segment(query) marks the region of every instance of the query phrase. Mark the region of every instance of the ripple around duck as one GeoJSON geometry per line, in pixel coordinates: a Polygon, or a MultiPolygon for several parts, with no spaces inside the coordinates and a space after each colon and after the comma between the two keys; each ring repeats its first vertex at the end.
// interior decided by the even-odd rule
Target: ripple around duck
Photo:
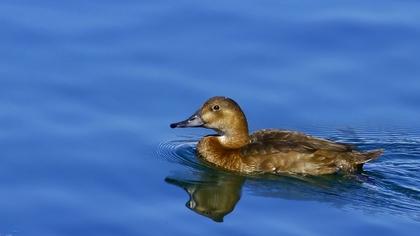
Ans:
{"type": "MultiPolygon", "coordinates": [[[[354,209],[373,214],[388,214],[404,216],[420,222],[420,177],[418,173],[420,166],[420,143],[417,135],[412,134],[408,136],[394,134],[390,135],[382,132],[359,139],[353,139],[353,144],[364,150],[381,148],[385,149],[385,154],[380,158],[365,165],[365,171],[358,175],[350,176],[335,175],[311,177],[299,176],[245,176],[244,190],[251,194],[259,196],[298,200],[326,202],[343,209],[354,209]]],[[[233,179],[221,171],[214,170],[198,160],[195,153],[196,138],[190,138],[182,139],[161,143],[158,149],[158,156],[168,161],[186,166],[192,171],[207,174],[211,172],[212,177],[207,177],[206,181],[220,182],[221,175],[226,179],[233,179]]],[[[349,141],[353,137],[333,135],[340,141],[349,141]]]]}
{"type": "Polygon", "coordinates": [[[196,157],[195,150],[195,146],[198,141],[193,139],[187,138],[189,139],[183,139],[164,142],[160,143],[158,147],[157,154],[159,158],[162,158],[170,162],[180,164],[194,170],[206,170],[210,168],[203,163],[199,161],[196,157]]]}

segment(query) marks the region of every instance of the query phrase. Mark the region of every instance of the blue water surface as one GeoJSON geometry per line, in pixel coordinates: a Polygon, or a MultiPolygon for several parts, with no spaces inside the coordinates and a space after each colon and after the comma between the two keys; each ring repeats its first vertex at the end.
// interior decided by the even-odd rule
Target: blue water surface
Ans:
{"type": "Polygon", "coordinates": [[[412,0],[399,1],[263,0],[203,0],[103,1],[1,0],[0,8],[0,236],[43,235],[281,235],[417,235],[420,230],[420,2],[412,0]],[[170,130],[169,123],[187,118],[208,98],[215,95],[230,96],[239,103],[247,115],[250,129],[277,128],[297,130],[318,136],[356,145],[362,150],[384,148],[385,155],[366,165],[363,173],[353,176],[292,177],[284,176],[244,177],[207,167],[196,160],[194,147],[201,136],[212,132],[198,129],[170,130]]]}

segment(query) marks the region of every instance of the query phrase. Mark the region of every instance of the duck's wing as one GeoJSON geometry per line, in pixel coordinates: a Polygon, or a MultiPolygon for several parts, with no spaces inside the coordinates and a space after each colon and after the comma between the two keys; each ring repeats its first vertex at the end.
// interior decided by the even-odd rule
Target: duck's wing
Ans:
{"type": "Polygon", "coordinates": [[[271,154],[281,152],[289,152],[291,151],[303,153],[312,153],[321,150],[336,152],[348,152],[354,149],[349,145],[338,143],[323,139],[317,138],[298,132],[284,130],[272,129],[253,132],[250,136],[252,142],[243,148],[241,149],[242,153],[246,155],[261,154],[271,154]]]}

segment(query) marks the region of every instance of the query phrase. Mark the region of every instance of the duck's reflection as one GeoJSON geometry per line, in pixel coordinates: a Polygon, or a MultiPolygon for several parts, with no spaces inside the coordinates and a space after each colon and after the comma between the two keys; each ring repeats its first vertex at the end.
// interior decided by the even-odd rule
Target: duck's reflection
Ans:
{"type": "Polygon", "coordinates": [[[241,196],[241,191],[244,181],[244,177],[232,175],[217,175],[205,172],[199,174],[198,178],[185,179],[174,177],[167,177],[164,181],[182,188],[188,193],[189,199],[186,205],[188,208],[199,214],[207,217],[217,222],[223,222],[223,217],[233,211],[241,196]]]}
{"type": "Polygon", "coordinates": [[[188,208],[199,214],[207,217],[217,222],[223,222],[223,218],[228,214],[232,212],[240,199],[243,185],[246,180],[247,192],[258,196],[297,200],[329,202],[338,207],[342,206],[346,204],[346,193],[350,189],[354,192],[357,187],[362,181],[335,176],[314,177],[292,176],[282,176],[246,177],[221,172],[207,171],[200,171],[186,177],[185,173],[171,176],[164,179],[168,183],[182,188],[189,194],[189,199],[186,204],[188,208]]]}
{"type": "MultiPolygon", "coordinates": [[[[248,194],[265,198],[278,198],[296,201],[312,201],[323,202],[338,208],[353,209],[360,210],[367,213],[385,213],[403,215],[419,220],[417,213],[410,209],[415,209],[417,205],[409,202],[405,203],[405,208],[401,207],[402,202],[395,200],[389,198],[386,191],[378,191],[378,188],[383,184],[380,179],[376,178],[374,173],[362,173],[350,176],[330,175],[314,177],[302,176],[274,176],[244,177],[217,171],[205,170],[176,174],[165,179],[166,182],[182,188],[188,193],[189,199],[186,205],[188,208],[199,214],[207,217],[217,222],[223,222],[224,217],[233,211],[240,199],[242,189],[244,185],[248,194]]],[[[393,186],[386,186],[384,187],[390,188],[393,186]]]]}

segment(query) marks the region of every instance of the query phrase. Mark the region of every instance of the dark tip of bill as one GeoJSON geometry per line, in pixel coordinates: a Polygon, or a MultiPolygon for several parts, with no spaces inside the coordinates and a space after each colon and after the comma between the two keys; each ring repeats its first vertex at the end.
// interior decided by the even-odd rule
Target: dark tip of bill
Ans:
{"type": "Polygon", "coordinates": [[[175,123],[173,123],[171,124],[170,125],[171,128],[176,128],[177,126],[177,124],[175,123]]]}

